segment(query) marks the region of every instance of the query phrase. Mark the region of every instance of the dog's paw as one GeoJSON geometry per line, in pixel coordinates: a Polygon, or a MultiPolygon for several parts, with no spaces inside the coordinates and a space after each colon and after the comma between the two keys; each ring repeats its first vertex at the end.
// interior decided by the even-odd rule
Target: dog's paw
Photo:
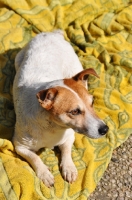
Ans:
{"type": "Polygon", "coordinates": [[[42,166],[40,169],[39,167],[36,173],[39,179],[41,179],[45,185],[49,188],[53,186],[54,184],[54,177],[49,170],[47,166],[44,165],[42,169],[42,166]]]}
{"type": "Polygon", "coordinates": [[[62,171],[62,175],[64,179],[65,180],[69,182],[69,183],[73,183],[77,178],[78,174],[77,170],[72,160],[71,161],[67,160],[63,161],[62,161],[60,165],[62,171]]]}

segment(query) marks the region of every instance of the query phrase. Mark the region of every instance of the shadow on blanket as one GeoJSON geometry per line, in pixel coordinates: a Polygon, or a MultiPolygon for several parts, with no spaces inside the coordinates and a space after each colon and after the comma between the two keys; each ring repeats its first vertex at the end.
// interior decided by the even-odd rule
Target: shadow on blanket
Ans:
{"type": "Polygon", "coordinates": [[[0,58],[1,68],[2,79],[0,83],[0,138],[5,139],[11,140],[13,134],[15,122],[15,115],[13,102],[12,91],[12,87],[15,74],[15,71],[14,62],[16,54],[20,51],[20,48],[15,49],[9,50],[4,53],[0,54],[0,58]]]}

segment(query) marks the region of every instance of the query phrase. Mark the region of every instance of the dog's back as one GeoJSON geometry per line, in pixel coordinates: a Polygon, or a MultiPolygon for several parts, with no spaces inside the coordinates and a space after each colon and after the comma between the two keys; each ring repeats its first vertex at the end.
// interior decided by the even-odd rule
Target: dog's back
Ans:
{"type": "Polygon", "coordinates": [[[34,38],[31,41],[22,51],[20,51],[16,58],[16,66],[17,72],[19,69],[18,78],[19,86],[21,86],[26,85],[26,86],[37,83],[48,82],[65,78],[69,78],[71,77],[82,70],[82,67],[73,49],[69,43],[65,40],[63,35],[61,31],[58,30],[51,33],[43,33],[39,34],[34,38]]]}

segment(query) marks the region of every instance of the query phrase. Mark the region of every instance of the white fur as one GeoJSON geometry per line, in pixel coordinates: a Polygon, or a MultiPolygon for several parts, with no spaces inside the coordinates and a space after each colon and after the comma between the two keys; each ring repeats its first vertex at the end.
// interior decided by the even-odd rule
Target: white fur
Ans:
{"type": "Polygon", "coordinates": [[[23,50],[19,52],[16,58],[16,69],[18,69],[20,65],[21,66],[18,78],[19,78],[19,86],[25,85],[29,85],[35,81],[36,84],[45,83],[43,82],[48,82],[65,78],[69,78],[76,74],[82,70],[83,70],[82,66],[78,58],[70,44],[66,41],[65,41],[63,35],[58,32],[54,32],[52,33],[42,33],[37,35],[23,50]]]}
{"type": "Polygon", "coordinates": [[[40,90],[48,88],[54,86],[64,86],[62,79],[71,77],[79,72],[83,69],[81,64],[73,49],[69,43],[65,41],[61,31],[58,30],[52,33],[42,33],[33,38],[29,44],[18,53],[15,60],[16,72],[13,89],[14,102],[16,115],[16,121],[15,132],[13,142],[15,146],[16,152],[27,160],[31,165],[35,171],[38,177],[49,187],[54,184],[54,179],[52,175],[35,152],[44,147],[52,148],[55,146],[59,145],[61,150],[62,158],[61,164],[62,170],[62,174],[67,181],[71,182],[75,181],[77,175],[77,171],[72,160],[71,155],[71,148],[74,141],[74,132],[72,129],[68,129],[61,127],[53,121],[50,120],[49,112],[43,110],[39,104],[36,95],[40,90]]]}

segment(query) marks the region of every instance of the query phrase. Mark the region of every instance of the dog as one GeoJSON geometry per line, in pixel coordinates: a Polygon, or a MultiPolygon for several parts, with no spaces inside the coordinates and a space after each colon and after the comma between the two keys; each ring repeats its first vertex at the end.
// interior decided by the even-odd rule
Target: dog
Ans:
{"type": "Polygon", "coordinates": [[[98,77],[97,73],[92,68],[84,70],[80,62],[71,45],[64,38],[63,32],[60,29],[53,32],[44,32],[39,34],[30,41],[17,55],[15,61],[16,74],[13,85],[13,95],[16,117],[16,121],[13,139],[13,142],[16,152],[26,160],[32,167],[36,173],[36,174],[48,188],[54,185],[54,178],[48,168],[36,153],[41,148],[45,147],[53,149],[57,145],[61,152],[61,161],[60,165],[63,178],[70,183],[74,182],[77,177],[77,170],[72,160],[71,153],[72,146],[74,142],[74,131],[81,133],[91,138],[98,138],[106,134],[108,130],[108,126],[95,114],[93,107],[93,96],[88,93],[87,86],[87,81],[89,74],[98,77]]]}

